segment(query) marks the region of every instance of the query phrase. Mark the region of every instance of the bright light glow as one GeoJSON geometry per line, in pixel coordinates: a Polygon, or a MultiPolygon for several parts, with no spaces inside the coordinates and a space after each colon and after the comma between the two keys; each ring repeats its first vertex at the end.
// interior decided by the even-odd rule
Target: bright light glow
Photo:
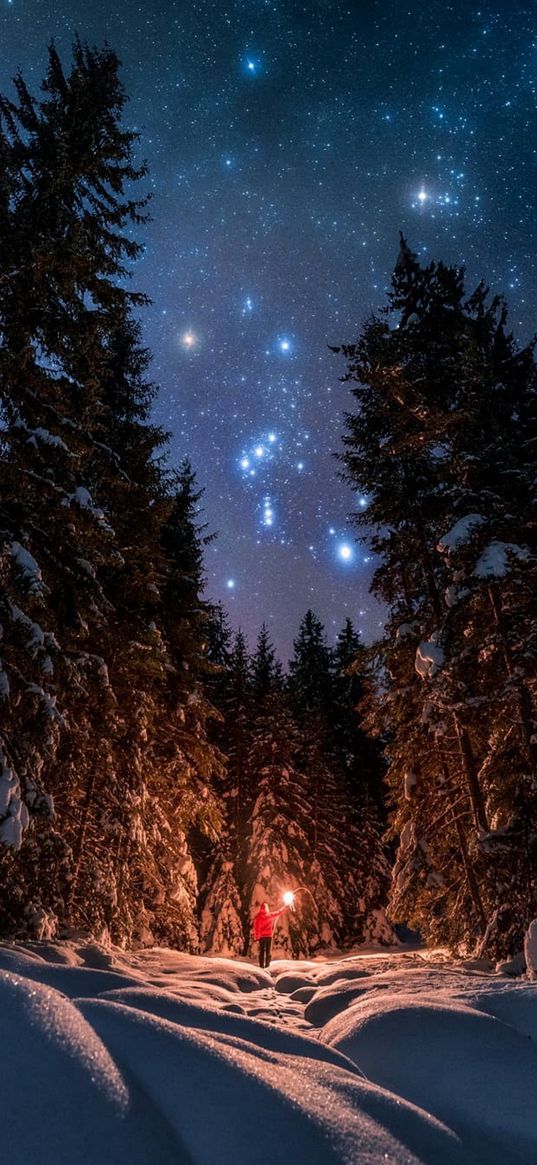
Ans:
{"type": "Polygon", "coordinates": [[[234,589],[235,585],[235,580],[231,578],[229,579],[228,579],[226,584],[228,589],[234,589]]]}
{"type": "Polygon", "coordinates": [[[271,444],[276,442],[276,436],[273,432],[268,435],[268,440],[271,444]]]}
{"type": "Polygon", "coordinates": [[[262,445],[258,445],[255,449],[255,456],[259,458],[263,456],[265,452],[264,448],[262,445]]]}
{"type": "Polygon", "coordinates": [[[367,499],[363,497],[359,497],[359,507],[363,509],[367,507],[367,499]]]}
{"type": "Polygon", "coordinates": [[[283,893],[283,901],[286,906],[290,906],[293,904],[295,895],[292,891],[287,891],[283,893]]]}
{"type": "Polygon", "coordinates": [[[348,544],[344,543],[339,546],[338,551],[339,557],[344,561],[350,561],[353,555],[352,548],[348,544]]]}
{"type": "Polygon", "coordinates": [[[248,457],[244,456],[241,460],[240,464],[242,469],[246,470],[250,467],[250,463],[248,457]]]}
{"type": "Polygon", "coordinates": [[[297,462],[297,468],[298,470],[302,470],[304,467],[304,466],[303,462],[299,462],[298,464],[297,462]]]}
{"type": "Polygon", "coordinates": [[[423,205],[426,200],[427,200],[428,196],[425,190],[421,189],[418,194],[418,199],[419,203],[423,205]]]}
{"type": "Polygon", "coordinates": [[[282,352],[288,352],[290,349],[290,341],[286,339],[284,339],[280,341],[280,348],[282,352]]]}
{"type": "Polygon", "coordinates": [[[184,348],[188,350],[193,348],[196,343],[196,337],[193,332],[189,330],[183,334],[181,341],[184,348]]]}

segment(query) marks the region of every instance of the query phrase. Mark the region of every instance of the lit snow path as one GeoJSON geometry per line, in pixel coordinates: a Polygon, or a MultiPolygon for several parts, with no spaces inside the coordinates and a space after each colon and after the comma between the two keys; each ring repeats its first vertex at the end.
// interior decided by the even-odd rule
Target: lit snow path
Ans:
{"type": "Polygon", "coordinates": [[[205,1165],[433,1165],[518,1165],[537,1160],[537,986],[490,972],[481,965],[457,965],[443,956],[382,950],[308,962],[275,961],[269,974],[246,961],[204,958],[156,948],[128,955],[80,943],[0,945],[0,1058],[2,1070],[2,1150],[9,1165],[205,1165]]]}

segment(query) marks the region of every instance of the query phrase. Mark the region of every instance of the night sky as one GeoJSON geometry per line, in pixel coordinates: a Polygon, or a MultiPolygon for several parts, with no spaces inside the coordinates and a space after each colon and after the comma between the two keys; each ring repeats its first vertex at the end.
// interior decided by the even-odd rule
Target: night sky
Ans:
{"type": "Polygon", "coordinates": [[[337,478],[343,412],[351,403],[349,387],[339,382],[343,363],[326,346],[352,340],[369,313],[383,303],[402,228],[420,256],[467,264],[469,285],[483,276],[509,299],[513,331],[524,340],[535,330],[537,229],[536,178],[537,4],[372,0],[247,0],[146,0],[0,0],[0,88],[6,92],[18,67],[35,88],[46,67],[46,44],[52,36],[66,64],[74,33],[98,45],[106,39],[123,60],[123,81],[131,98],[127,122],[142,134],[141,151],[149,163],[153,221],[141,234],[147,250],[135,270],[134,285],[154,300],[144,317],[144,336],[155,357],[151,374],[160,387],[155,418],[170,431],[173,462],[188,454],[205,490],[206,519],[219,536],[207,553],[208,594],[225,602],[235,626],[242,625],[252,642],[264,619],[284,660],[308,605],[323,619],[330,640],[349,614],[368,640],[377,633],[382,614],[367,593],[371,567],[366,548],[356,545],[346,517],[367,502],[337,478]]]}

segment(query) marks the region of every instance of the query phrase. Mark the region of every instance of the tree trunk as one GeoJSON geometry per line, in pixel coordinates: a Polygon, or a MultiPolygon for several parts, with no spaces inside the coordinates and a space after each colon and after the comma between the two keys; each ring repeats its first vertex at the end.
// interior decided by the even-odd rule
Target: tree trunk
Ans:
{"type": "Polygon", "coordinates": [[[518,708],[520,732],[525,753],[534,773],[537,773],[537,745],[534,740],[535,735],[533,722],[531,698],[524,680],[516,676],[511,650],[506,632],[501,594],[498,585],[492,582],[487,589],[494,617],[494,622],[499,634],[506,673],[511,682],[518,708]]]}
{"type": "Polygon", "coordinates": [[[489,827],[483,793],[479,783],[475,761],[471,744],[467,730],[459,722],[457,715],[454,712],[453,717],[460,755],[469,794],[475,826],[478,833],[489,833],[489,827]]]}
{"type": "MultiPolygon", "coordinates": [[[[460,815],[456,813],[452,804],[449,811],[452,823],[456,831],[463,865],[470,895],[481,924],[481,933],[485,934],[487,925],[485,913],[479,887],[468,849],[467,841],[460,815]]],[[[441,757],[441,766],[445,782],[450,794],[454,791],[449,769],[446,760],[441,757]]]]}

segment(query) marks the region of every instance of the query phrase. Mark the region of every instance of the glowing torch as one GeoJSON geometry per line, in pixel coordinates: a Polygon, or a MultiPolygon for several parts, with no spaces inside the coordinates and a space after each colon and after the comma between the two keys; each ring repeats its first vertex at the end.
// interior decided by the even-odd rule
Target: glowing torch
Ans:
{"type": "Polygon", "coordinates": [[[285,891],[282,896],[284,904],[294,911],[295,907],[295,897],[298,893],[303,892],[307,893],[310,897],[314,908],[317,909],[314,897],[308,887],[303,885],[294,888],[294,891],[285,891]]]}

